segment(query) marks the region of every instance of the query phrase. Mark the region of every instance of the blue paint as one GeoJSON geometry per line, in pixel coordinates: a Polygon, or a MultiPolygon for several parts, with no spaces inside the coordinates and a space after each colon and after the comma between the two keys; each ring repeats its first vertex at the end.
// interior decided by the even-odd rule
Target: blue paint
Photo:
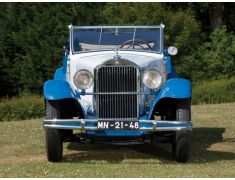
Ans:
{"type": "Polygon", "coordinates": [[[94,136],[101,136],[99,137],[103,136],[101,137],[106,136],[140,136],[149,135],[150,133],[146,131],[144,132],[137,130],[106,130],[104,131],[87,131],[87,135],[94,136]]]}
{"type": "Polygon", "coordinates": [[[65,81],[66,80],[66,76],[63,69],[65,69],[61,67],[61,68],[56,69],[56,71],[54,77],[55,80],[64,80],[65,81]]]}
{"type": "Polygon", "coordinates": [[[187,98],[191,97],[191,85],[190,81],[186,80],[187,79],[177,78],[174,78],[167,80],[163,86],[158,94],[159,99],[168,97],[171,98],[187,98]]]}
{"type": "Polygon", "coordinates": [[[168,74],[168,79],[176,78],[177,76],[177,72],[175,68],[176,67],[171,67],[171,73],[168,74]]]}
{"type": "Polygon", "coordinates": [[[59,80],[49,80],[44,83],[43,94],[44,92],[44,98],[48,100],[58,100],[68,98],[76,98],[76,96],[75,94],[70,87],[67,81],[59,80]]]}
{"type": "Polygon", "coordinates": [[[163,53],[164,56],[168,56],[168,52],[167,49],[163,49],[162,53],[163,53]]]}
{"type": "Polygon", "coordinates": [[[186,80],[187,79],[177,78],[173,78],[166,81],[166,82],[163,86],[160,91],[156,96],[152,104],[150,110],[149,117],[149,119],[155,106],[160,99],[165,98],[190,98],[191,96],[191,85],[190,81],[186,80]]]}
{"type": "Polygon", "coordinates": [[[166,67],[168,75],[170,72],[171,74],[171,57],[170,56],[166,56],[164,59],[166,63],[166,67]]]}
{"type": "Polygon", "coordinates": [[[148,120],[148,116],[141,116],[140,115],[139,120],[148,120]]]}

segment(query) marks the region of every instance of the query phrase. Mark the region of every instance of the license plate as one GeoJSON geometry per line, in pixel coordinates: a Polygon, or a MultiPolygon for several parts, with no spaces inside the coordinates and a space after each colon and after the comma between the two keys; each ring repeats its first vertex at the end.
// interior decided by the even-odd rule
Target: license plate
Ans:
{"type": "Polygon", "coordinates": [[[138,130],[139,128],[139,122],[137,121],[113,121],[99,120],[97,123],[97,129],[100,130],[138,130]]]}

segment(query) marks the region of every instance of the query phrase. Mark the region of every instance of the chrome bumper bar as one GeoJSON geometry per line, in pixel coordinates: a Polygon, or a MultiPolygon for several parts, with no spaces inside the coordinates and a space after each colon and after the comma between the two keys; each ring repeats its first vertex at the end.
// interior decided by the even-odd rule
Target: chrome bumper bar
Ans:
{"type": "MultiPolygon", "coordinates": [[[[45,128],[60,129],[69,129],[85,131],[90,130],[95,131],[101,129],[97,129],[97,125],[96,125],[99,120],[108,120],[106,119],[98,119],[94,120],[90,119],[45,119],[47,120],[43,120],[43,127],[45,128]]],[[[153,120],[148,120],[128,119],[124,119],[127,120],[138,121],[139,123],[140,128],[137,130],[144,131],[149,131],[153,132],[158,131],[173,131],[188,130],[192,130],[192,122],[190,121],[173,121],[153,120]]],[[[107,119],[110,120],[108,121],[113,120],[117,121],[117,119],[107,119]]]]}

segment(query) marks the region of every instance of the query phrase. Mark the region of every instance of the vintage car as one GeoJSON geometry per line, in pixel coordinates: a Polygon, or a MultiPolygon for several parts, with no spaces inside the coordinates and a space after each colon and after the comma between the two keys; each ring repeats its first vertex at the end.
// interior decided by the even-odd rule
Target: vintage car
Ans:
{"type": "Polygon", "coordinates": [[[54,79],[46,81],[43,88],[45,101],[46,117],[43,121],[43,125],[46,135],[46,147],[47,157],[49,161],[56,162],[61,160],[63,155],[63,142],[69,142],[76,141],[82,143],[132,144],[165,142],[172,144],[172,151],[173,159],[179,162],[186,162],[189,156],[190,134],[192,129],[191,112],[191,85],[188,80],[177,77],[176,70],[171,64],[171,56],[177,54],[177,48],[173,46],[165,49],[163,36],[164,28],[164,24],[156,26],[69,26],[69,37],[65,47],[63,62],[63,66],[55,71],[54,79]]]}

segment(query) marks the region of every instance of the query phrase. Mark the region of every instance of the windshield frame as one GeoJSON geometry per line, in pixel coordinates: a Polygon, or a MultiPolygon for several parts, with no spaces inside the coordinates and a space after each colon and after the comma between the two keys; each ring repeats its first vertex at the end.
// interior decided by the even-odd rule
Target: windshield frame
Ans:
{"type": "Polygon", "coordinates": [[[99,49],[95,50],[81,51],[74,51],[73,44],[73,30],[76,29],[98,29],[96,28],[105,29],[112,29],[116,28],[129,29],[131,28],[136,29],[148,29],[159,28],[160,32],[159,37],[160,42],[160,46],[159,51],[149,50],[145,50],[127,49],[120,49],[118,50],[127,51],[135,51],[146,52],[157,53],[161,53],[163,52],[164,40],[163,36],[164,30],[164,26],[165,25],[161,24],[157,26],[75,26],[71,25],[69,26],[70,32],[70,53],[73,54],[78,54],[92,52],[109,51],[115,50],[113,49],[99,49]]]}

